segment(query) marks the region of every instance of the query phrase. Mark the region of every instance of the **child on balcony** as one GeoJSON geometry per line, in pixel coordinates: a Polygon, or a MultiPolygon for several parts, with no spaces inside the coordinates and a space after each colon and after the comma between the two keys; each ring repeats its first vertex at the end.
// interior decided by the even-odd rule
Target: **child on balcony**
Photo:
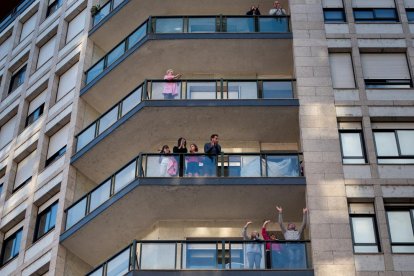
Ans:
{"type": "Polygon", "coordinates": [[[169,69],[166,71],[166,75],[164,76],[164,80],[166,80],[166,82],[164,82],[164,88],[162,94],[164,95],[164,99],[175,99],[179,92],[177,90],[177,83],[173,80],[176,80],[180,78],[182,74],[178,74],[174,75],[174,73],[173,69],[169,69]]]}

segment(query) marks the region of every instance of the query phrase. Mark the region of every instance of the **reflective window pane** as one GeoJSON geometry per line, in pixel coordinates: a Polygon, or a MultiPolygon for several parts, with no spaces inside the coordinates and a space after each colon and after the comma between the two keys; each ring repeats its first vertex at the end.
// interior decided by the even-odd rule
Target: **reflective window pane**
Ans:
{"type": "Polygon", "coordinates": [[[103,267],[100,267],[100,268],[96,270],[92,273],[91,273],[86,276],[102,276],[103,274],[103,267]]]}
{"type": "Polygon", "coordinates": [[[141,259],[141,263],[140,268],[143,269],[175,269],[176,257],[176,243],[142,243],[141,259]]]}
{"type": "Polygon", "coordinates": [[[98,135],[105,131],[107,129],[117,121],[118,115],[118,106],[117,106],[114,108],[99,119],[99,130],[98,135]]]}
{"type": "Polygon", "coordinates": [[[183,18],[157,18],[155,23],[156,33],[182,33],[183,31],[183,18]]]}
{"type": "Polygon", "coordinates": [[[280,243],[278,247],[271,253],[276,256],[272,256],[272,268],[288,270],[297,269],[305,269],[308,267],[307,262],[306,243],[280,243]]]}
{"type": "Polygon", "coordinates": [[[253,32],[255,31],[254,24],[254,18],[248,17],[250,18],[227,18],[227,32],[239,33],[244,32],[253,32]]]}
{"type": "Polygon", "coordinates": [[[146,36],[147,28],[147,24],[144,24],[137,30],[132,34],[129,36],[128,41],[128,49],[130,49],[136,44],[140,41],[146,36]]]}
{"type": "Polygon", "coordinates": [[[86,211],[86,204],[87,200],[88,199],[84,198],[75,205],[68,209],[67,214],[66,225],[66,229],[68,229],[78,222],[79,221],[84,217],[85,217],[86,211]]]}
{"type": "Polygon", "coordinates": [[[387,19],[392,20],[397,18],[396,14],[396,10],[394,9],[374,9],[374,14],[376,18],[381,19],[387,19]]]}
{"type": "Polygon", "coordinates": [[[375,142],[376,147],[378,156],[398,156],[398,150],[394,132],[374,132],[375,142]]]}
{"type": "Polygon", "coordinates": [[[277,99],[289,99],[293,98],[292,83],[290,82],[284,82],[264,81],[263,84],[263,98],[268,99],[272,99],[270,98],[277,99]]]}
{"type": "Polygon", "coordinates": [[[406,211],[388,211],[387,214],[388,220],[388,224],[390,228],[391,240],[394,244],[396,242],[409,243],[414,243],[414,239],[413,228],[409,210],[406,211]]]}
{"type": "Polygon", "coordinates": [[[77,151],[78,151],[88,144],[90,142],[95,138],[96,124],[93,124],[80,134],[77,138],[77,151]]]}
{"type": "Polygon", "coordinates": [[[189,243],[184,245],[183,250],[184,250],[183,255],[183,268],[188,269],[217,269],[217,257],[218,259],[216,244],[205,244],[207,243],[199,244],[193,243],[189,243]]]}
{"type": "Polygon", "coordinates": [[[117,276],[126,274],[129,270],[130,253],[130,249],[128,247],[128,249],[124,251],[108,262],[107,267],[107,276],[117,276]]]}
{"type": "Polygon", "coordinates": [[[393,245],[392,248],[392,252],[395,253],[414,253],[414,246],[406,245],[408,246],[403,246],[393,245]]]}
{"type": "Polygon", "coordinates": [[[119,6],[123,1],[124,3],[124,0],[113,0],[113,9],[114,9],[119,6]]]}
{"type": "Polygon", "coordinates": [[[406,10],[407,19],[410,23],[414,22],[414,10],[412,9],[407,10],[409,9],[406,10]]]}
{"type": "Polygon", "coordinates": [[[345,15],[343,10],[341,9],[324,9],[324,18],[325,22],[345,22],[345,15]]]}
{"type": "Polygon", "coordinates": [[[267,156],[267,175],[270,177],[296,177],[300,175],[299,172],[299,161],[297,156],[267,156]]]}
{"type": "Polygon", "coordinates": [[[398,130],[397,132],[399,144],[401,152],[401,155],[414,155],[414,131],[412,130],[398,130]]]}
{"type": "Polygon", "coordinates": [[[123,116],[131,110],[141,102],[141,97],[142,87],[140,87],[127,97],[123,100],[122,105],[122,111],[121,116],[123,116]]]}
{"type": "Polygon", "coordinates": [[[271,18],[259,18],[259,31],[262,32],[287,32],[289,31],[288,24],[288,18],[284,17],[273,17],[271,18]]]}
{"type": "Polygon", "coordinates": [[[229,161],[228,164],[228,176],[235,177],[260,177],[261,175],[261,160],[260,156],[242,156],[232,155],[227,157],[229,161]]]}
{"type": "Polygon", "coordinates": [[[107,65],[105,66],[109,67],[113,62],[117,60],[124,54],[125,50],[125,42],[123,42],[111,51],[107,56],[107,65]]]}
{"type": "Polygon", "coordinates": [[[98,188],[91,193],[90,200],[90,208],[89,212],[93,211],[95,209],[107,200],[109,199],[110,195],[111,182],[112,181],[108,180],[98,188]]]}
{"type": "Polygon", "coordinates": [[[257,99],[257,83],[255,82],[228,82],[228,99],[257,99]]]}
{"type": "Polygon", "coordinates": [[[104,66],[105,62],[103,58],[102,60],[97,63],[91,68],[87,71],[86,78],[86,83],[88,83],[94,79],[104,70],[104,66]]]}
{"type": "Polygon", "coordinates": [[[373,20],[374,18],[374,14],[372,10],[354,10],[354,14],[355,20],[373,20]]]}
{"type": "Polygon", "coordinates": [[[114,193],[116,193],[119,191],[128,184],[135,179],[135,176],[136,162],[134,161],[127,166],[115,175],[115,182],[114,193]]]}
{"type": "Polygon", "coordinates": [[[193,33],[208,33],[215,32],[216,30],[216,19],[214,18],[189,18],[188,21],[188,32],[193,33]]]}
{"type": "Polygon", "coordinates": [[[355,244],[356,243],[376,243],[375,235],[374,222],[372,217],[352,217],[352,227],[354,239],[355,244]]]}
{"type": "Polygon", "coordinates": [[[187,85],[187,99],[216,99],[216,82],[188,82],[187,85]]]}
{"type": "Polygon", "coordinates": [[[379,252],[378,250],[378,246],[359,246],[355,245],[354,248],[354,252],[359,253],[375,253],[379,252]]]}
{"type": "Polygon", "coordinates": [[[342,150],[344,159],[344,161],[346,157],[362,157],[364,156],[361,142],[361,138],[360,133],[342,133],[344,132],[340,133],[342,150]]]}

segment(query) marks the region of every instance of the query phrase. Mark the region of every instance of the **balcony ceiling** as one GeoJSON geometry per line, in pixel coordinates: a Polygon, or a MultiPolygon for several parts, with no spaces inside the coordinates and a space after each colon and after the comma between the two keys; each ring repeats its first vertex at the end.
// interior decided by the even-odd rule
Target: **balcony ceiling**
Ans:
{"type": "Polygon", "coordinates": [[[256,78],[260,76],[278,78],[291,78],[293,73],[292,41],[288,39],[171,39],[167,40],[149,40],[114,68],[88,89],[84,91],[81,97],[98,112],[102,113],[106,111],[130,92],[146,79],[162,79],[167,69],[172,68],[178,73],[182,73],[184,78],[256,78]]]}
{"type": "MultiPolygon", "coordinates": [[[[302,217],[301,209],[305,206],[305,185],[276,185],[263,185],[257,186],[257,182],[250,185],[194,185],[190,186],[174,185],[157,185],[157,179],[146,183],[132,183],[132,190],[126,193],[123,197],[111,199],[108,204],[100,207],[82,221],[86,224],[69,235],[63,234],[63,245],[84,261],[92,266],[96,266],[119,251],[133,240],[142,238],[154,223],[160,220],[221,220],[262,221],[266,218],[276,221],[275,205],[280,203],[284,208],[284,217],[286,221],[301,221],[302,217]]],[[[193,184],[200,184],[201,179],[193,184]]]]}

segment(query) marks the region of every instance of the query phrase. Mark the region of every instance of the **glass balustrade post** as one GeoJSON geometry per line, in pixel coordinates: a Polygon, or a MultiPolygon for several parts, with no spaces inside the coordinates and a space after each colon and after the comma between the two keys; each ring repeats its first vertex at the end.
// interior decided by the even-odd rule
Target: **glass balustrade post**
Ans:
{"type": "Polygon", "coordinates": [[[134,240],[132,245],[131,260],[130,267],[131,269],[129,270],[133,271],[137,269],[136,265],[137,255],[137,242],[138,241],[134,240]]]}

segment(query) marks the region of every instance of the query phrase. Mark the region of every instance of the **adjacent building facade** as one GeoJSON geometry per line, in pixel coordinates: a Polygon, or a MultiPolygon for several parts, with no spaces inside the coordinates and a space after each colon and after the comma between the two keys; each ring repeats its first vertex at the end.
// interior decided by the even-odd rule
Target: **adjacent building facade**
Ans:
{"type": "Polygon", "coordinates": [[[282,8],[275,16],[268,13],[277,6],[273,1],[221,0],[109,0],[27,0],[1,6],[4,12],[0,28],[0,275],[362,275],[414,275],[414,105],[413,72],[414,0],[280,0],[282,8]],[[307,223],[299,241],[285,241],[275,206],[282,206],[284,223],[293,222],[299,227],[304,217],[307,223]],[[266,230],[277,237],[277,241],[270,243],[243,241],[242,229],[248,221],[247,237],[253,229],[261,233],[264,220],[270,220],[266,230]],[[199,147],[198,153],[178,154],[159,153],[165,144],[172,150],[180,136],[199,147]],[[221,154],[206,154],[212,134],[218,134],[221,154]],[[245,15],[253,3],[258,6],[262,15],[245,15]],[[169,68],[181,76],[171,79],[166,75],[169,68]]]}

